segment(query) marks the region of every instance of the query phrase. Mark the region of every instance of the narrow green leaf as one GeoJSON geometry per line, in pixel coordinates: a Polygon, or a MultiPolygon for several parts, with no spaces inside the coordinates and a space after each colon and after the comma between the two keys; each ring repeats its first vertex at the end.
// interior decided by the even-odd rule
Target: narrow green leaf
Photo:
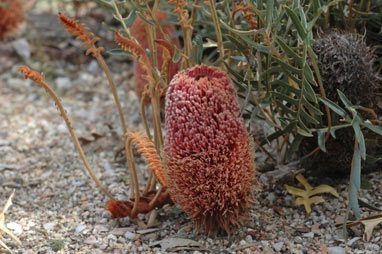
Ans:
{"type": "Polygon", "coordinates": [[[357,191],[354,185],[351,185],[350,187],[349,196],[350,206],[354,213],[357,219],[360,219],[360,209],[358,201],[358,196],[357,191]]]}
{"type": "Polygon", "coordinates": [[[339,115],[344,118],[348,117],[347,116],[346,112],[340,107],[335,103],[328,99],[323,97],[318,97],[319,100],[326,105],[332,110],[339,115]]]}
{"type": "Polygon", "coordinates": [[[371,124],[364,122],[362,123],[361,124],[361,125],[366,127],[376,133],[380,135],[382,135],[382,126],[379,126],[371,124]]]}
{"type": "Polygon", "coordinates": [[[118,49],[112,49],[107,51],[108,54],[118,56],[134,56],[133,54],[129,52],[122,49],[116,48],[118,49]]]}
{"type": "Polygon", "coordinates": [[[267,24],[266,26],[268,31],[269,31],[272,25],[272,20],[273,14],[272,16],[274,9],[274,0],[267,0],[266,11],[266,24],[267,24]]]}
{"type": "Polygon", "coordinates": [[[276,89],[277,87],[281,87],[286,89],[290,92],[295,94],[299,94],[300,93],[300,89],[295,88],[292,86],[287,82],[283,80],[275,80],[270,83],[272,89],[276,89]]]}
{"type": "Polygon", "coordinates": [[[281,100],[287,101],[289,103],[293,105],[298,105],[299,101],[296,99],[294,99],[290,97],[285,94],[274,91],[273,94],[281,100]]]}
{"type": "Polygon", "coordinates": [[[244,81],[244,76],[243,76],[236,71],[232,68],[225,62],[224,63],[224,64],[230,73],[233,74],[234,77],[239,81],[244,81]]]}
{"type": "Polygon", "coordinates": [[[360,147],[360,151],[362,159],[366,160],[366,147],[363,133],[362,132],[359,124],[358,121],[354,120],[352,123],[352,124],[355,134],[357,141],[360,147]]]}
{"type": "MultiPolygon", "coordinates": [[[[303,97],[302,100],[302,104],[315,115],[321,116],[324,115],[320,110],[313,105],[307,100],[303,97]]],[[[318,106],[318,104],[315,105],[318,106]]]]}
{"type": "Polygon", "coordinates": [[[302,58],[291,48],[284,42],[283,38],[281,38],[277,36],[276,39],[278,43],[283,49],[287,54],[289,56],[296,60],[296,62],[300,65],[302,65],[302,58]]]}
{"type": "Polygon", "coordinates": [[[285,6],[285,9],[288,15],[292,20],[292,21],[296,28],[298,33],[303,41],[304,39],[305,41],[306,36],[307,38],[307,33],[303,27],[303,26],[296,13],[291,9],[287,6],[285,6]]]}
{"type": "Polygon", "coordinates": [[[203,51],[203,40],[201,36],[200,35],[196,35],[194,41],[196,45],[196,63],[200,65],[202,63],[203,51]]]}
{"type": "Polygon", "coordinates": [[[315,93],[309,82],[306,79],[305,81],[304,90],[304,94],[307,99],[315,103],[317,103],[317,98],[315,93]]]}
{"type": "Polygon", "coordinates": [[[304,67],[304,71],[306,78],[309,82],[310,83],[317,87],[318,86],[314,78],[313,72],[312,71],[309,65],[307,64],[305,64],[304,67]]]}
{"type": "Polygon", "coordinates": [[[236,49],[237,49],[242,53],[246,55],[248,54],[248,46],[244,45],[241,40],[238,39],[230,35],[225,36],[234,44],[236,49]]]}
{"type": "Polygon", "coordinates": [[[179,50],[175,50],[174,53],[173,59],[172,59],[174,63],[180,62],[179,61],[181,58],[181,56],[179,52],[177,51],[179,50]]]}
{"type": "Polygon", "coordinates": [[[152,25],[155,25],[155,22],[153,20],[149,20],[143,15],[139,12],[137,10],[137,15],[145,22],[152,25]]]}
{"type": "Polygon", "coordinates": [[[320,148],[323,152],[326,152],[325,141],[326,132],[324,131],[320,131],[318,132],[317,133],[318,140],[318,144],[320,148]]]}
{"type": "Polygon", "coordinates": [[[355,148],[353,155],[351,166],[351,184],[355,184],[354,185],[358,191],[360,189],[361,169],[361,154],[360,149],[358,143],[357,145],[356,143],[355,148]]]}
{"type": "Polygon", "coordinates": [[[277,99],[275,99],[276,105],[281,108],[281,112],[286,113],[288,113],[294,116],[298,113],[292,110],[292,109],[288,107],[281,101],[277,99]]]}
{"type": "Polygon", "coordinates": [[[353,105],[350,101],[341,91],[337,89],[337,93],[338,93],[341,100],[347,109],[350,109],[353,105]]]}
{"type": "Polygon", "coordinates": [[[278,62],[284,69],[284,73],[287,70],[293,73],[300,75],[302,74],[302,70],[295,67],[287,63],[282,62],[282,61],[277,58],[275,58],[276,62],[278,62]]]}
{"type": "Polygon", "coordinates": [[[372,205],[371,205],[364,201],[360,199],[358,199],[358,200],[360,207],[365,207],[371,210],[378,211],[382,211],[382,209],[380,209],[372,205]]]}
{"type": "Polygon", "coordinates": [[[320,0],[312,0],[313,12],[315,16],[318,15],[320,14],[318,12],[321,7],[320,0]]]}
{"type": "Polygon", "coordinates": [[[127,27],[131,27],[131,26],[135,20],[137,16],[137,9],[134,7],[132,11],[130,13],[128,17],[124,22],[127,27]]]}
{"type": "Polygon", "coordinates": [[[249,46],[250,46],[259,51],[266,54],[271,54],[272,52],[268,47],[261,44],[257,43],[251,38],[250,39],[247,35],[239,34],[238,34],[240,38],[246,42],[248,47],[249,46]]]}
{"type": "Polygon", "coordinates": [[[265,145],[267,142],[269,143],[275,139],[283,135],[283,134],[292,132],[292,131],[295,127],[297,123],[297,121],[292,121],[294,122],[290,122],[284,129],[280,130],[277,131],[273,133],[266,137],[266,138],[261,144],[261,145],[265,145]]]}
{"type": "Polygon", "coordinates": [[[313,136],[311,131],[305,124],[299,116],[298,120],[299,126],[296,126],[299,128],[297,129],[299,134],[304,136],[311,137],[313,136]]]}
{"type": "Polygon", "coordinates": [[[300,110],[301,114],[301,118],[302,116],[306,121],[316,125],[318,125],[320,122],[314,118],[303,109],[300,110]]]}

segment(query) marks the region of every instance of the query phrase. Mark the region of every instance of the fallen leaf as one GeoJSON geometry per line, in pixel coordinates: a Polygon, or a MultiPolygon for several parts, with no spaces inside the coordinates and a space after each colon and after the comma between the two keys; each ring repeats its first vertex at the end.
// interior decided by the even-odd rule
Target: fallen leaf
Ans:
{"type": "Polygon", "coordinates": [[[311,212],[311,205],[313,204],[320,203],[324,202],[324,199],[320,196],[315,196],[322,193],[330,193],[338,198],[340,196],[339,195],[336,190],[332,187],[328,185],[321,185],[317,187],[312,187],[307,181],[301,174],[297,174],[296,178],[305,188],[305,190],[291,186],[286,185],[286,188],[289,193],[293,195],[299,196],[296,200],[296,204],[299,205],[304,205],[306,211],[309,215],[311,212]]]}
{"type": "Polygon", "coordinates": [[[203,247],[202,244],[196,241],[190,239],[178,238],[167,238],[162,240],[154,242],[148,246],[150,246],[150,247],[154,246],[159,245],[161,246],[162,250],[166,250],[171,248],[184,247],[203,247]]]}
{"type": "MultiPolygon", "coordinates": [[[[5,223],[5,213],[12,204],[12,199],[15,192],[14,190],[8,199],[3,209],[0,213],[0,232],[2,231],[7,234],[13,239],[20,245],[21,245],[21,241],[10,231],[6,228],[5,223]]],[[[0,240],[0,245],[3,247],[11,253],[13,253],[5,244],[5,243],[0,240]]],[[[0,233],[0,238],[2,238],[1,234],[0,233]]]]}
{"type": "Polygon", "coordinates": [[[378,224],[382,222],[382,214],[377,214],[379,215],[372,216],[368,218],[361,219],[361,223],[365,226],[364,239],[364,240],[369,241],[372,235],[374,227],[378,225],[378,224]]]}
{"type": "MultiPolygon", "coordinates": [[[[364,235],[363,236],[363,240],[368,241],[369,241],[372,235],[374,229],[378,224],[382,223],[382,213],[380,213],[368,217],[362,218],[358,220],[352,221],[348,221],[346,225],[347,228],[349,228],[359,224],[363,224],[365,227],[364,235]]],[[[338,228],[342,228],[343,223],[337,225],[338,228]]]]}

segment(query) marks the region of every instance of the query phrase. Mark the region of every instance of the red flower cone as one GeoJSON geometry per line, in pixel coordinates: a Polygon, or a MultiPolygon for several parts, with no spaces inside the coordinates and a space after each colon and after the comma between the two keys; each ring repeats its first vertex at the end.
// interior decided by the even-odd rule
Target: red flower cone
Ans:
{"type": "Polygon", "coordinates": [[[172,79],[167,92],[165,109],[166,119],[165,123],[166,135],[164,148],[168,167],[168,181],[171,197],[194,221],[197,227],[209,234],[221,228],[230,233],[230,227],[242,224],[247,217],[248,209],[253,198],[255,183],[255,171],[253,147],[241,117],[235,89],[227,74],[218,68],[202,65],[180,72],[172,79]]]}

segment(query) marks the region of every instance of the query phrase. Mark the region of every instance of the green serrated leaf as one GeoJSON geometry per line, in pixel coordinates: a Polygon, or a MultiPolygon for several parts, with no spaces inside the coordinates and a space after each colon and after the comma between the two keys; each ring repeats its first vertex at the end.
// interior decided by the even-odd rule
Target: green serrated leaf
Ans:
{"type": "Polygon", "coordinates": [[[124,22],[127,27],[131,27],[131,26],[135,20],[137,16],[137,9],[134,7],[132,11],[130,13],[127,19],[125,20],[124,21],[124,22]]]}
{"type": "Polygon", "coordinates": [[[266,138],[261,144],[261,145],[265,145],[268,142],[270,142],[286,133],[290,133],[295,127],[297,123],[297,121],[292,121],[294,122],[291,122],[283,129],[275,132],[266,137],[266,138]]]}
{"type": "Polygon", "coordinates": [[[332,101],[326,98],[322,97],[318,97],[319,100],[326,105],[333,111],[342,117],[345,118],[347,117],[347,115],[345,111],[335,103],[332,101]]]}
{"type": "Polygon", "coordinates": [[[320,122],[314,118],[309,114],[302,108],[300,110],[301,117],[305,119],[306,121],[316,125],[318,125],[320,122]]]}
{"type": "Polygon", "coordinates": [[[291,57],[300,65],[302,65],[302,58],[290,47],[284,42],[283,38],[277,37],[276,38],[276,39],[278,43],[283,49],[287,54],[287,55],[291,57]]]}
{"type": "Polygon", "coordinates": [[[287,6],[285,6],[285,9],[288,15],[292,20],[292,21],[296,28],[298,33],[302,40],[305,40],[306,36],[307,38],[307,33],[304,28],[300,20],[295,12],[287,6]]]}

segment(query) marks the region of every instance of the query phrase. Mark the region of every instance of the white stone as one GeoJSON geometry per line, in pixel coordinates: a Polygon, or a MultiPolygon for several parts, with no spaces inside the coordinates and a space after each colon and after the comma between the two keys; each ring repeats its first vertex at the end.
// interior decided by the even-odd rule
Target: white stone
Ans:
{"type": "Polygon", "coordinates": [[[14,233],[18,235],[22,233],[23,231],[22,226],[19,224],[15,222],[11,222],[7,223],[7,228],[11,229],[15,232],[14,233]]]}
{"type": "Polygon", "coordinates": [[[283,242],[280,242],[273,244],[273,248],[277,251],[280,252],[282,250],[284,243],[283,242]]]}
{"type": "Polygon", "coordinates": [[[310,232],[308,233],[304,233],[303,236],[309,238],[314,238],[314,232],[310,232]]]}
{"type": "Polygon", "coordinates": [[[328,250],[328,254],[346,254],[346,250],[344,248],[340,247],[329,247],[328,250]]]}
{"type": "Polygon", "coordinates": [[[86,227],[86,226],[82,224],[80,224],[76,227],[75,232],[75,233],[79,234],[80,233],[87,228],[86,227]]]}
{"type": "Polygon", "coordinates": [[[56,224],[51,222],[47,222],[49,223],[45,223],[43,226],[45,230],[49,231],[53,230],[56,224]]]}
{"type": "Polygon", "coordinates": [[[131,232],[127,231],[124,235],[126,239],[133,240],[134,240],[134,239],[136,236],[136,234],[131,232]]]}

